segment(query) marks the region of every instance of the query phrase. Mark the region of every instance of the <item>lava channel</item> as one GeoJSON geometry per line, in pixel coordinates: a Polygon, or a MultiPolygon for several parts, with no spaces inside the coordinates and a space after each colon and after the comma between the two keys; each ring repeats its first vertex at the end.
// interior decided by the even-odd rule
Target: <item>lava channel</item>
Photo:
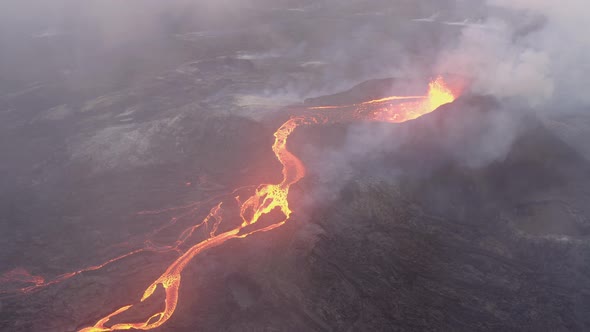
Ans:
{"type": "Polygon", "coordinates": [[[209,231],[206,239],[193,245],[185,251],[155,280],[146,288],[138,302],[121,307],[99,319],[94,325],[83,328],[79,332],[94,332],[115,331],[135,329],[140,330],[151,330],[161,326],[171,318],[177,307],[183,271],[193,258],[206,250],[220,246],[229,240],[245,238],[253,234],[270,231],[284,225],[289,219],[292,213],[288,199],[290,187],[305,177],[306,170],[301,160],[287,149],[288,138],[299,126],[318,125],[342,121],[342,117],[337,116],[337,112],[323,112],[329,110],[353,109],[352,115],[344,119],[398,123],[417,118],[433,111],[443,104],[453,102],[456,97],[440,76],[430,83],[427,94],[423,96],[392,96],[352,105],[330,105],[309,107],[304,115],[293,117],[280,126],[274,134],[275,139],[272,149],[277,159],[282,165],[282,182],[275,184],[261,184],[248,199],[240,203],[240,225],[234,228],[218,234],[219,227],[223,220],[222,214],[223,208],[222,203],[215,204],[203,221],[183,231],[174,245],[160,248],[149,247],[133,251],[110,260],[104,263],[78,271],[65,274],[47,283],[42,277],[34,276],[23,270],[15,270],[0,278],[0,282],[10,279],[33,284],[19,290],[25,292],[57,283],[84,272],[99,269],[105,265],[143,251],[180,251],[180,247],[199,227],[206,227],[209,231]],[[131,309],[136,305],[152,297],[159,285],[165,292],[164,307],[162,311],[145,314],[146,319],[141,322],[128,322],[109,324],[111,319],[131,309]],[[253,227],[261,218],[278,209],[283,217],[259,227],[253,227]]]}

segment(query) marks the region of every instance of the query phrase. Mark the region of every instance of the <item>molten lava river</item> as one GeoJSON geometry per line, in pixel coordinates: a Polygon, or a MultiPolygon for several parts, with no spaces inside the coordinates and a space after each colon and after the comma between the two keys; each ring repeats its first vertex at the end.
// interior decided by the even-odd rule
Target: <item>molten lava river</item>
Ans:
{"type": "MultiPolygon", "coordinates": [[[[209,203],[213,206],[207,216],[199,223],[190,227],[182,232],[174,244],[166,247],[155,247],[147,242],[145,247],[108,260],[102,264],[63,274],[51,280],[46,280],[42,277],[32,275],[23,269],[17,269],[0,276],[0,282],[19,282],[29,286],[6,292],[29,293],[39,289],[63,282],[79,274],[100,269],[109,264],[142,252],[159,252],[176,251],[180,256],[170,264],[160,276],[147,286],[138,302],[121,307],[99,319],[93,325],[80,329],[84,332],[114,331],[135,329],[140,330],[152,330],[164,324],[173,316],[177,306],[183,271],[193,258],[206,250],[220,246],[231,239],[243,239],[255,233],[268,232],[284,225],[289,219],[292,213],[288,201],[290,187],[305,176],[306,170],[301,160],[287,149],[287,139],[300,126],[314,125],[357,120],[399,123],[414,119],[433,111],[440,106],[454,101],[456,97],[440,77],[430,83],[427,94],[423,96],[393,96],[351,105],[305,107],[301,115],[292,117],[278,128],[274,134],[275,139],[272,149],[277,159],[282,165],[282,182],[274,184],[262,184],[256,187],[250,187],[250,196],[243,201],[236,197],[239,210],[239,221],[234,228],[221,230],[223,204],[212,202],[215,198],[197,204],[209,203]],[[152,297],[158,287],[163,288],[165,295],[163,310],[156,312],[145,312],[143,321],[110,323],[112,319],[152,297]],[[181,248],[197,229],[207,229],[207,238],[183,250],[181,248]],[[264,222],[258,223],[264,215],[269,215],[264,222]],[[266,221],[272,218],[277,220],[266,221]]],[[[248,189],[238,188],[231,194],[248,189]]],[[[194,205],[175,209],[189,208],[194,205]]]]}

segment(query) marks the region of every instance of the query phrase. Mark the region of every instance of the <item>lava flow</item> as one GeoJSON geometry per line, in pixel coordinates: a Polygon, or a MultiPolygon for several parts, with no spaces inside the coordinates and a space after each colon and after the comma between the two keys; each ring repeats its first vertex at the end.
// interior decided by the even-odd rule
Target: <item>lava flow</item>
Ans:
{"type": "MultiPolygon", "coordinates": [[[[453,92],[446,85],[442,77],[438,77],[437,79],[429,83],[429,87],[427,96],[422,97],[417,100],[394,105],[390,105],[380,109],[373,111],[372,120],[392,122],[403,122],[414,119],[431,112],[435,110],[442,105],[453,102],[456,98],[453,92]]],[[[382,104],[387,101],[387,98],[363,103],[362,106],[377,103],[382,104]]]]}
{"type": "MultiPolygon", "coordinates": [[[[287,149],[287,139],[300,126],[337,122],[339,118],[335,112],[325,112],[321,110],[337,110],[352,109],[352,118],[371,121],[403,122],[433,111],[440,106],[455,100],[455,96],[445,84],[441,77],[430,83],[427,96],[393,96],[353,105],[333,106],[328,105],[308,108],[303,115],[289,119],[274,133],[275,139],[272,149],[277,159],[282,165],[282,181],[277,184],[261,184],[250,197],[242,203],[238,200],[241,221],[239,225],[232,229],[217,233],[223,220],[223,207],[221,202],[212,208],[204,220],[184,231],[179,237],[175,245],[163,248],[160,250],[179,250],[181,244],[191,237],[194,231],[204,225],[209,230],[207,238],[184,251],[160,276],[146,288],[139,302],[143,302],[152,297],[160,286],[165,292],[164,310],[145,315],[146,319],[141,322],[113,323],[109,325],[110,320],[134,307],[137,303],[124,306],[101,318],[92,326],[81,329],[80,332],[97,332],[135,329],[142,330],[151,330],[164,324],[173,314],[177,306],[183,270],[195,256],[204,251],[221,245],[231,239],[244,238],[255,233],[270,231],[284,225],[292,214],[288,199],[290,187],[304,177],[306,170],[301,160],[287,149]],[[257,224],[263,216],[278,210],[283,216],[275,221],[257,224]]],[[[29,275],[22,271],[15,273],[23,280],[39,286],[44,280],[29,275]]],[[[133,252],[117,258],[117,260],[135,253],[133,252]]],[[[345,117],[348,121],[351,117],[345,117]]]]}

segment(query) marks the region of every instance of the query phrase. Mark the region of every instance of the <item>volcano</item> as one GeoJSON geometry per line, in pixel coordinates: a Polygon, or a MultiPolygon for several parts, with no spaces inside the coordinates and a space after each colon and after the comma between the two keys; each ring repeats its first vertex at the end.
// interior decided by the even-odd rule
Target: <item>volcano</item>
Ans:
{"type": "MultiPolygon", "coordinates": [[[[270,330],[290,331],[363,330],[516,330],[525,325],[537,329],[583,329],[589,324],[581,314],[589,303],[579,285],[588,284],[583,241],[588,235],[586,197],[590,167],[588,161],[553,134],[537,116],[521,109],[504,109],[493,97],[466,95],[410,121],[367,116],[382,112],[396,113],[424,97],[408,95],[410,99],[388,97],[393,79],[368,81],[344,93],[308,100],[303,104],[285,109],[292,117],[275,132],[274,156],[257,153],[253,164],[271,173],[283,164],[283,180],[277,184],[238,189],[218,203],[207,201],[160,210],[142,211],[141,216],[172,217],[173,223],[194,223],[199,203],[210,207],[201,224],[207,230],[200,245],[192,236],[202,230],[193,226],[181,234],[173,248],[162,246],[167,235],[138,252],[132,251],[100,265],[49,280],[25,270],[13,270],[3,276],[8,289],[2,300],[4,314],[24,319],[3,322],[7,330],[72,330],[97,331],[133,328],[167,331],[270,330]],[[330,167],[338,176],[338,185],[323,179],[321,156],[345,155],[352,145],[380,153],[362,153],[362,158],[346,161],[350,164],[346,174],[330,167]],[[242,223],[223,224],[230,201],[237,200],[242,223]],[[360,131],[379,140],[355,141],[360,131]],[[71,315],[72,323],[57,318],[59,312],[71,315]],[[129,305],[150,284],[139,304],[129,305]],[[24,286],[27,294],[10,293],[10,289],[24,286]],[[503,131],[506,121],[512,125],[509,133],[503,131]],[[324,198],[326,188],[332,191],[329,199],[324,198]],[[337,114],[335,123],[325,120],[337,114]],[[62,305],[49,305],[62,298],[62,305]],[[162,275],[161,265],[170,266],[162,275]]],[[[271,144],[273,120],[261,127],[238,121],[235,126],[266,134],[249,142],[271,144]]],[[[227,118],[216,131],[204,124],[210,138],[232,146],[242,135],[227,136],[227,118]]]]}
{"type": "Polygon", "coordinates": [[[590,74],[585,64],[590,44],[584,33],[587,4],[582,0],[569,1],[567,7],[551,1],[507,1],[167,0],[87,1],[57,0],[49,1],[2,1],[0,14],[0,332],[221,331],[590,331],[589,231],[590,121],[584,87],[590,74]]]}

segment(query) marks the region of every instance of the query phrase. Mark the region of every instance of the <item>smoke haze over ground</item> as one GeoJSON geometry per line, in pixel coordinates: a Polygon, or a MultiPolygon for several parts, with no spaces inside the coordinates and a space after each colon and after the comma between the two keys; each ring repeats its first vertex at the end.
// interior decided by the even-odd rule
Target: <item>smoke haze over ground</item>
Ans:
{"type": "MultiPolygon", "coordinates": [[[[457,74],[472,80],[470,87],[477,93],[492,94],[501,98],[520,97],[534,107],[559,97],[570,103],[588,103],[588,98],[579,87],[588,76],[587,58],[590,42],[585,34],[579,33],[586,17],[585,2],[581,0],[570,1],[565,5],[550,1],[422,1],[410,4],[403,1],[393,3],[384,10],[382,2],[282,1],[229,0],[223,1],[130,1],[123,3],[116,1],[90,1],[83,5],[75,1],[7,1],[2,4],[2,40],[5,44],[0,64],[6,89],[26,85],[26,80],[48,79],[46,75],[60,75],[69,80],[73,86],[107,84],[130,77],[100,77],[105,68],[111,76],[124,67],[132,77],[141,76],[142,65],[158,68],[169,68],[171,59],[186,56],[186,50],[170,45],[168,37],[194,33],[193,37],[208,33],[221,34],[241,28],[244,33],[255,31],[259,39],[257,43],[267,49],[259,52],[284,57],[308,58],[310,66],[330,65],[324,84],[344,81],[342,87],[351,86],[365,78],[385,77],[400,73],[416,77],[445,73],[457,74]],[[280,11],[294,16],[285,21],[270,19],[259,25],[260,19],[280,11]],[[441,25],[454,26],[457,30],[435,36],[431,31],[441,25]],[[343,17],[360,21],[351,29],[345,27],[342,22],[343,17]],[[409,20],[432,16],[432,21],[407,24],[409,20]],[[36,57],[42,51],[43,61],[36,57]],[[145,54],[146,46],[152,55],[145,54]]],[[[304,89],[296,84],[288,87],[297,90],[304,89]]],[[[312,91],[293,91],[309,95],[312,91]]]]}
{"type": "MultiPolygon", "coordinates": [[[[458,12],[432,9],[432,16],[414,19],[415,23],[431,26],[449,26],[455,28],[455,34],[443,37],[440,47],[425,46],[423,50],[429,60],[427,64],[412,62],[399,66],[409,71],[403,72],[402,77],[440,73],[460,76],[460,81],[455,88],[465,94],[471,93],[493,96],[502,102],[494,106],[498,110],[484,116],[487,120],[482,122],[476,110],[467,113],[448,130],[455,133],[457,138],[450,138],[446,145],[455,147],[448,151],[455,156],[459,163],[480,167],[505,157],[513,141],[519,134],[519,117],[509,113],[526,113],[532,111],[550,119],[570,114],[587,114],[589,110],[588,95],[583,87],[589,84],[590,67],[587,60],[590,55],[590,41],[580,30],[588,16],[585,1],[572,1],[565,5],[551,1],[513,1],[490,0],[480,3],[470,2],[470,10],[462,18],[458,12]],[[480,142],[467,147],[461,145],[466,141],[480,142]],[[475,130],[483,123],[484,127],[475,130]]],[[[388,132],[379,134],[379,130],[372,126],[358,125],[348,136],[343,150],[335,151],[327,157],[322,153],[315,153],[311,160],[323,160],[325,167],[316,167],[334,175],[333,169],[346,169],[356,160],[364,160],[370,155],[381,155],[386,151],[394,151],[405,137],[394,137],[388,132]]],[[[578,129],[584,133],[577,137],[556,131],[581,151],[586,152],[587,129],[578,129]]],[[[460,9],[464,2],[455,2],[455,10],[460,9]]],[[[322,179],[330,178],[328,174],[323,174],[322,179]]]]}
{"type": "MultiPolygon", "coordinates": [[[[442,75],[458,100],[418,119],[399,124],[343,120],[329,124],[296,128],[287,147],[304,162],[308,175],[291,190],[292,220],[279,230],[232,242],[197,257],[185,270],[178,309],[171,320],[156,331],[225,331],[532,330],[589,330],[590,290],[590,211],[587,206],[590,190],[590,95],[590,35],[585,32],[590,13],[588,1],[510,0],[57,0],[5,0],[0,3],[0,331],[78,331],[119,307],[136,302],[145,288],[176,258],[176,253],[145,252],[25,295],[3,292],[31,284],[34,275],[50,280],[141,248],[159,248],[176,241],[180,233],[205,218],[220,196],[228,215],[237,213],[235,189],[280,181],[280,165],[272,151],[275,130],[290,117],[312,111],[307,107],[350,105],[389,96],[421,96],[427,93],[428,82],[442,75]]],[[[135,320],[145,319],[138,312],[129,314],[135,320]]]]}
{"type": "Polygon", "coordinates": [[[490,14],[476,24],[466,24],[455,47],[445,53],[440,61],[440,69],[465,75],[473,80],[473,88],[475,92],[489,94],[502,98],[522,98],[532,106],[539,107],[552,100],[557,105],[588,104],[587,94],[580,91],[579,87],[586,84],[589,71],[586,59],[590,51],[590,40],[579,31],[587,17],[586,10],[588,5],[583,1],[570,1],[565,5],[550,1],[514,1],[488,0],[490,14]]]}

